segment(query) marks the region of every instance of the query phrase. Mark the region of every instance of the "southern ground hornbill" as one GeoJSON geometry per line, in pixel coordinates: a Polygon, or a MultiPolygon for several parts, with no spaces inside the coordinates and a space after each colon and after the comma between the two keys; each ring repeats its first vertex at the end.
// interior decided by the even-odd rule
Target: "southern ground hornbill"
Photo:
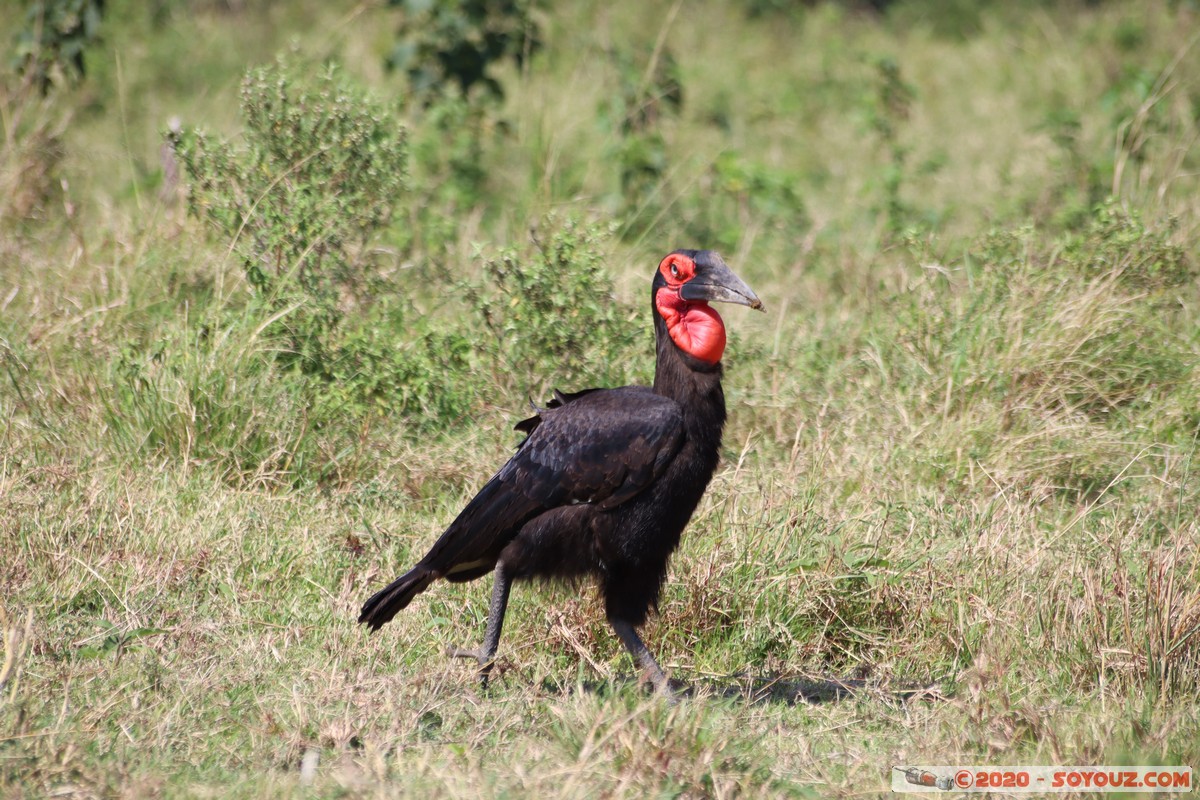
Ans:
{"type": "Polygon", "coordinates": [[[485,685],[498,645],[512,581],[531,578],[576,578],[588,575],[598,578],[610,624],[659,693],[669,694],[667,678],[636,632],[658,600],[668,561],[715,470],[726,412],[720,376],[726,336],[722,320],[708,302],[719,301],[763,308],[755,293],[713,251],[677,250],[662,259],[651,285],[658,361],[653,387],[631,386],[555,395],[548,408],[515,426],[527,435],[512,457],[464,508],[419,563],[365,603],[359,621],[377,630],[439,578],[462,583],[496,571],[484,641],[478,649],[451,652],[476,658],[485,685]]]}

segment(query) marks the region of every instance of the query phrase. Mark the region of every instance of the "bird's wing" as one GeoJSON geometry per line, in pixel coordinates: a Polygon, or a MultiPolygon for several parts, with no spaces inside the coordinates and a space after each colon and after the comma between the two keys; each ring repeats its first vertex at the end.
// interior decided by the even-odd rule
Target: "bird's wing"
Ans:
{"type": "Polygon", "coordinates": [[[421,563],[444,576],[463,575],[490,568],[501,551],[526,521],[549,509],[588,502],[606,510],[621,505],[652,484],[681,449],[684,439],[683,414],[677,403],[638,386],[561,395],[557,406],[541,412],[513,457],[491,479],[445,531],[421,563]]]}
{"type": "Polygon", "coordinates": [[[497,477],[549,508],[578,503],[594,503],[608,510],[631,498],[651,484],[683,445],[684,433],[682,412],[676,402],[638,386],[619,389],[586,391],[569,395],[557,394],[549,409],[538,414],[540,421],[497,477]]]}

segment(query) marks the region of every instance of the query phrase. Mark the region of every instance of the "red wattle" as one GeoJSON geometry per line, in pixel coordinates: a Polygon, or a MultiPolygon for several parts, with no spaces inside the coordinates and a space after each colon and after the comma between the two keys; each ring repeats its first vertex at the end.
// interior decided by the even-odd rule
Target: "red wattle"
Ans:
{"type": "Polygon", "coordinates": [[[656,296],[656,307],[666,323],[668,333],[676,345],[693,357],[710,364],[715,364],[721,360],[726,344],[726,332],[720,315],[707,303],[686,301],[679,297],[678,293],[669,289],[661,289],[656,296]]]}

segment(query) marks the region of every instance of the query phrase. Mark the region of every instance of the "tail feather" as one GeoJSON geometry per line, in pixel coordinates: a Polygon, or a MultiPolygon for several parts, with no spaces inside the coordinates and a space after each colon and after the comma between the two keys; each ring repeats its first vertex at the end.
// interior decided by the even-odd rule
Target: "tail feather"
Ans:
{"type": "Polygon", "coordinates": [[[367,600],[363,607],[358,622],[368,625],[372,630],[377,630],[411,602],[415,596],[425,590],[438,575],[427,567],[418,565],[367,600]]]}
{"type": "Polygon", "coordinates": [[[543,503],[528,497],[505,482],[498,472],[465,507],[416,566],[370,598],[363,606],[359,621],[376,631],[389,621],[435,580],[441,578],[456,583],[477,578],[494,569],[499,554],[526,521],[544,508],[543,503]]]}

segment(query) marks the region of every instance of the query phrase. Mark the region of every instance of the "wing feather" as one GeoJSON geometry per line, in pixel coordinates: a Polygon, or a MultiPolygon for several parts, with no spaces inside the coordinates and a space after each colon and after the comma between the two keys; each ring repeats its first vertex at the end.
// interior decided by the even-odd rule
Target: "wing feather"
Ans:
{"type": "Polygon", "coordinates": [[[445,577],[466,566],[494,560],[525,523],[543,512],[566,505],[592,503],[607,511],[627,502],[653,483],[683,446],[684,432],[682,411],[676,403],[640,386],[556,395],[549,408],[519,425],[529,433],[511,459],[497,472],[440,537],[420,564],[445,577]]]}

